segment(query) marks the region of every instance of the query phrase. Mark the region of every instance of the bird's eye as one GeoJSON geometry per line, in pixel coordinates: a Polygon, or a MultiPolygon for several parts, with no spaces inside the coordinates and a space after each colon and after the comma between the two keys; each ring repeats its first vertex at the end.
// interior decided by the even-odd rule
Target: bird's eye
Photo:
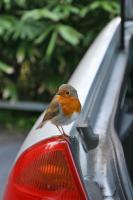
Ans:
{"type": "Polygon", "coordinates": [[[66,95],[69,95],[70,94],[69,91],[66,91],[66,95]]]}

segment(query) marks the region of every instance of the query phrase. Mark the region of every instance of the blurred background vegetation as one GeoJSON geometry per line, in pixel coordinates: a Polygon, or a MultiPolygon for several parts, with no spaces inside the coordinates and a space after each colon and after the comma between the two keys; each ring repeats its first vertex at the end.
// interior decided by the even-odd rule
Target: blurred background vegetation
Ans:
{"type": "Polygon", "coordinates": [[[119,0],[81,0],[83,1],[75,0],[1,0],[0,3],[0,100],[7,100],[16,101],[20,100],[48,102],[59,85],[67,81],[85,52],[102,28],[106,25],[106,23],[119,14],[119,0]]]}

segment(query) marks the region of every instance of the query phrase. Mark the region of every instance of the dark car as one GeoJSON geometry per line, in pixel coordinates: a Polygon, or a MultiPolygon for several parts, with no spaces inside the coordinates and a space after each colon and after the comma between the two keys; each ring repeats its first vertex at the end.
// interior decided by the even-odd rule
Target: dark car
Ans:
{"type": "Polygon", "coordinates": [[[96,39],[83,58],[70,78],[69,83],[77,89],[82,106],[82,112],[77,122],[64,127],[67,136],[62,136],[56,127],[49,122],[44,125],[42,129],[35,129],[43,118],[44,112],[40,117],[28,135],[23,144],[12,167],[6,188],[3,200],[53,200],[51,199],[61,200],[133,200],[133,189],[132,185],[133,179],[133,149],[132,145],[133,137],[133,20],[133,0],[122,1],[121,17],[114,18],[103,30],[96,39]]]}

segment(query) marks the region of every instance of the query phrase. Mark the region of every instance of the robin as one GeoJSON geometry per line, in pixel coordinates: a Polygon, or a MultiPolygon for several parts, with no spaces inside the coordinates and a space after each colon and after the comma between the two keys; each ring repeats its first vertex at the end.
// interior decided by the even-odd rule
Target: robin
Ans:
{"type": "Polygon", "coordinates": [[[81,111],[81,106],[76,89],[70,85],[68,84],[62,84],[59,88],[57,92],[53,98],[47,109],[43,119],[39,126],[38,125],[37,129],[42,128],[45,123],[50,120],[58,129],[61,133],[61,134],[65,134],[64,130],[62,126],[65,125],[67,125],[73,122],[77,117],[81,111]]]}

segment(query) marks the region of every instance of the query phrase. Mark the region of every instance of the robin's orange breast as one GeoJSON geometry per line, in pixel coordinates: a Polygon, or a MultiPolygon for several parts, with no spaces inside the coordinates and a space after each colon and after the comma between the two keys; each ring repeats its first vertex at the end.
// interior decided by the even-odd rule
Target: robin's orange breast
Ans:
{"type": "Polygon", "coordinates": [[[81,110],[81,106],[80,101],[76,98],[71,96],[65,97],[59,95],[58,97],[58,101],[60,104],[62,108],[62,110],[64,114],[64,115],[69,116],[70,116],[75,112],[80,112],[81,110]]]}

